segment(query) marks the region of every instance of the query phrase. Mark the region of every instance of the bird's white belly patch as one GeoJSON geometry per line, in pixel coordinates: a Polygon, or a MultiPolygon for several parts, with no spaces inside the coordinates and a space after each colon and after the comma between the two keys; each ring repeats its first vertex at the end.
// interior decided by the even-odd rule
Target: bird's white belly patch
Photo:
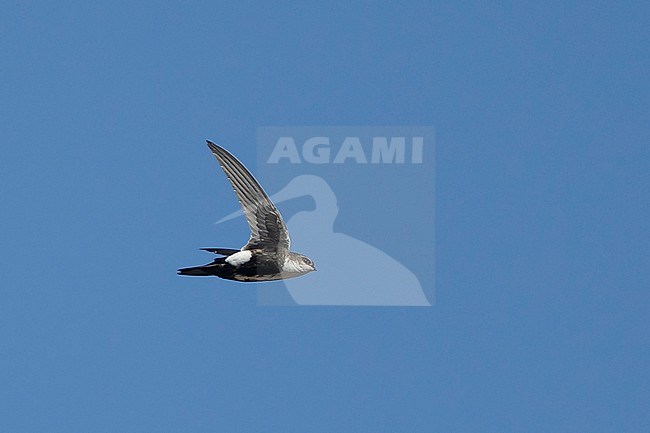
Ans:
{"type": "Polygon", "coordinates": [[[233,266],[238,266],[248,262],[252,256],[252,252],[248,250],[240,251],[229,256],[225,260],[225,262],[233,266]]]}

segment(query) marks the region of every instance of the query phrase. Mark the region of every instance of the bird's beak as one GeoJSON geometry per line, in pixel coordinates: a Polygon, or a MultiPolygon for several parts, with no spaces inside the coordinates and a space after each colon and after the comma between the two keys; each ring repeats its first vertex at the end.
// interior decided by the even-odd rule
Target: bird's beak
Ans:
{"type": "Polygon", "coordinates": [[[242,210],[238,210],[222,218],[215,222],[215,224],[220,224],[227,221],[243,216],[243,212],[242,210]]]}
{"type": "MultiPolygon", "coordinates": [[[[304,190],[302,190],[298,184],[292,180],[282,189],[276,193],[269,197],[272,203],[276,204],[281,202],[308,195],[304,190]]],[[[218,220],[215,224],[218,224],[243,216],[243,211],[240,209],[218,220]]]]}

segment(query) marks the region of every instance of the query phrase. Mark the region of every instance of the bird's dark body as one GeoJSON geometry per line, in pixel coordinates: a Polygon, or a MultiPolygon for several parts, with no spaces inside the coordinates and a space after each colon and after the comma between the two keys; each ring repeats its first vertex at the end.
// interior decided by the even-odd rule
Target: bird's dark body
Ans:
{"type": "MultiPolygon", "coordinates": [[[[249,262],[234,266],[226,262],[227,257],[219,257],[212,262],[202,266],[193,267],[181,269],[177,272],[181,275],[200,276],[216,276],[225,279],[243,282],[270,281],[287,278],[281,275],[281,266],[278,262],[278,255],[257,250],[252,252],[249,262]]],[[[203,248],[204,250],[220,254],[238,252],[240,250],[203,248]]]]}

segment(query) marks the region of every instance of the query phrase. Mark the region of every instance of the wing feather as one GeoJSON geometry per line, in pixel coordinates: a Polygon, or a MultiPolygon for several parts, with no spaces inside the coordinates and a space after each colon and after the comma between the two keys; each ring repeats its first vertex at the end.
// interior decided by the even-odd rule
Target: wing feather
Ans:
{"type": "Polygon", "coordinates": [[[233,155],[214,143],[207,141],[208,146],[216,158],[231,184],[247,220],[251,233],[249,241],[242,249],[244,250],[259,249],[271,251],[281,251],[288,252],[290,245],[290,240],[288,231],[280,213],[259,184],[248,170],[233,155]]]}

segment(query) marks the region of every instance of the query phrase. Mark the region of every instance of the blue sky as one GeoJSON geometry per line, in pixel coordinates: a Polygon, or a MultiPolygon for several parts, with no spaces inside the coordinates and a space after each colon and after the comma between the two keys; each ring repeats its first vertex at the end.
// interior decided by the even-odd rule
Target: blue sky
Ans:
{"type": "MultiPolygon", "coordinates": [[[[180,3],[4,2],[0,9],[0,117],[1,280],[0,319],[0,430],[7,432],[353,431],[358,432],[644,432],[650,425],[647,407],[649,383],[649,188],[648,7],[643,3],[520,3],[357,2],[338,6],[319,3],[205,2],[180,3]],[[436,131],[436,304],[430,308],[257,308],[255,288],[217,280],[179,278],[174,270],[206,259],[198,246],[240,246],[246,231],[222,237],[213,223],[235,204],[202,140],[210,138],[226,146],[244,161],[256,161],[256,128],[266,125],[433,125],[436,131]]],[[[433,266],[430,251],[413,251],[413,267],[433,266]]],[[[408,236],[398,248],[409,248],[408,236]]]]}

